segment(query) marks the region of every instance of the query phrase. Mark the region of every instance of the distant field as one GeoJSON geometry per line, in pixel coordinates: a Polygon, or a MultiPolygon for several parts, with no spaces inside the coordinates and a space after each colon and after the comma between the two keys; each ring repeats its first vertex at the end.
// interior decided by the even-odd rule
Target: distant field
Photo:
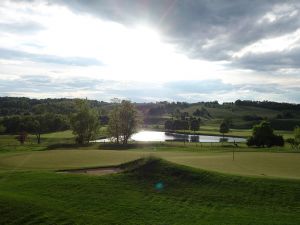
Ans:
{"type": "Polygon", "coordinates": [[[0,157],[0,169],[5,170],[53,170],[75,168],[91,167],[117,165],[126,162],[137,159],[141,157],[154,156],[162,158],[183,165],[226,173],[254,176],[272,177],[291,178],[300,179],[300,153],[284,153],[252,152],[235,152],[235,161],[232,161],[232,152],[211,152],[207,151],[197,152],[169,151],[137,150],[135,150],[58,150],[34,152],[3,154],[0,157]]]}
{"type": "MultiPolygon", "coordinates": [[[[221,135],[219,131],[219,124],[211,124],[209,125],[205,125],[200,127],[200,130],[195,133],[203,134],[206,134],[221,135]]],[[[252,129],[230,129],[229,133],[224,134],[227,136],[250,137],[252,134],[252,129]]],[[[293,137],[293,131],[289,131],[275,130],[274,132],[277,134],[283,135],[283,136],[285,139],[293,137]]]]}

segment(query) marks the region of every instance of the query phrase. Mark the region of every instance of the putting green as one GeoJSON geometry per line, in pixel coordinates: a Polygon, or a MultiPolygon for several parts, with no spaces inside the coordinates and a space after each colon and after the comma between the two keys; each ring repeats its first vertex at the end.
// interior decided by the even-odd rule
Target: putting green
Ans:
{"type": "Polygon", "coordinates": [[[198,156],[192,157],[188,156],[184,157],[169,158],[170,161],[181,164],[203,169],[226,173],[244,175],[250,175],[268,177],[276,177],[285,178],[300,179],[300,153],[277,153],[255,152],[239,152],[235,154],[235,159],[232,158],[232,153],[216,153],[212,155],[206,156],[198,156]]]}
{"type": "Polygon", "coordinates": [[[76,168],[88,167],[107,166],[116,165],[142,157],[153,156],[160,157],[169,161],[193,167],[225,173],[244,175],[268,177],[274,177],[300,179],[300,153],[278,153],[256,152],[239,152],[235,153],[235,161],[232,160],[232,153],[228,152],[165,152],[128,150],[124,151],[116,150],[53,150],[51,151],[29,152],[24,153],[4,154],[0,155],[0,169],[7,170],[52,170],[76,168]]]}

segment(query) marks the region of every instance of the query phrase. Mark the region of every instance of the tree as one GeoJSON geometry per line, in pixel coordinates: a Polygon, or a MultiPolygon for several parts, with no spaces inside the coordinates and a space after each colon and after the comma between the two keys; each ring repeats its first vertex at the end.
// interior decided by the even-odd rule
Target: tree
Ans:
{"type": "Polygon", "coordinates": [[[273,129],[270,124],[270,123],[266,121],[262,121],[259,125],[255,125],[253,128],[252,135],[247,141],[247,145],[249,146],[253,146],[254,145],[259,147],[263,146],[262,147],[268,146],[266,147],[277,146],[282,146],[284,145],[284,141],[282,136],[278,135],[275,135],[273,129]]]}
{"type": "Polygon", "coordinates": [[[115,107],[112,110],[109,115],[109,118],[107,130],[109,134],[112,138],[114,138],[116,143],[119,144],[121,132],[120,129],[120,107],[119,103],[116,103],[115,107]]]}
{"type": "Polygon", "coordinates": [[[298,125],[294,130],[294,138],[296,143],[299,143],[300,146],[300,128],[298,125]]]}
{"type": "Polygon", "coordinates": [[[196,131],[198,131],[200,126],[200,121],[197,119],[192,119],[190,123],[190,129],[195,132],[196,131]]]}
{"type": "Polygon", "coordinates": [[[127,144],[128,140],[133,133],[136,132],[136,129],[138,125],[138,114],[137,110],[133,104],[129,101],[122,101],[121,105],[120,116],[121,132],[121,136],[123,144],[127,144]]]}
{"type": "Polygon", "coordinates": [[[294,138],[289,138],[285,141],[290,144],[292,148],[296,149],[300,149],[300,128],[298,125],[296,128],[295,126],[294,133],[294,138]]]}
{"type": "Polygon", "coordinates": [[[6,129],[4,125],[0,124],[0,134],[1,134],[5,133],[6,129]]]}
{"type": "Polygon", "coordinates": [[[224,120],[220,125],[219,132],[223,134],[223,141],[224,139],[224,134],[229,132],[229,126],[224,120]]]}
{"type": "Polygon", "coordinates": [[[60,115],[51,113],[48,113],[44,114],[32,116],[32,115],[27,116],[23,116],[22,119],[24,126],[24,130],[29,133],[34,134],[36,137],[37,143],[40,144],[41,142],[41,134],[58,131],[65,130],[69,128],[69,126],[67,123],[65,116],[60,115]]]}
{"type": "Polygon", "coordinates": [[[42,123],[40,123],[40,121],[32,117],[26,120],[25,126],[26,131],[35,135],[37,139],[37,143],[40,144],[41,142],[41,133],[44,133],[44,127],[42,127],[42,123]]]}
{"type": "Polygon", "coordinates": [[[28,135],[26,131],[25,130],[25,124],[23,123],[21,123],[17,126],[19,126],[19,135],[15,138],[21,143],[19,144],[24,144],[27,139],[28,135]]]}
{"type": "Polygon", "coordinates": [[[167,130],[173,130],[173,120],[166,120],[164,126],[166,131],[167,130]]]}
{"type": "Polygon", "coordinates": [[[186,120],[174,120],[173,123],[173,130],[189,130],[189,122],[186,120]]]}
{"type": "Polygon", "coordinates": [[[88,103],[87,100],[77,100],[76,103],[77,112],[71,115],[70,119],[71,127],[71,128],[76,136],[76,142],[80,144],[89,143],[90,140],[96,136],[99,130],[100,124],[98,112],[94,109],[91,108],[88,103]]]}
{"type": "Polygon", "coordinates": [[[25,131],[21,131],[17,137],[16,138],[20,143],[21,144],[23,145],[26,140],[28,135],[27,134],[25,131]]]}
{"type": "Polygon", "coordinates": [[[139,122],[138,117],[138,112],[134,105],[129,101],[124,100],[120,103],[116,103],[115,107],[111,112],[109,116],[108,131],[111,137],[115,139],[116,143],[120,143],[121,140],[122,144],[127,144],[130,137],[136,130],[139,122]]]}

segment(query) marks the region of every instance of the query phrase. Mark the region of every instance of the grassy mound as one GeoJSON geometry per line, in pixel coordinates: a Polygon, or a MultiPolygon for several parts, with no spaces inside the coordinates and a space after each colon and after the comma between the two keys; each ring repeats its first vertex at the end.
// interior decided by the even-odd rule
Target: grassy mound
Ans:
{"type": "Polygon", "coordinates": [[[120,166],[126,169],[126,173],[98,177],[82,175],[58,174],[51,172],[0,172],[0,224],[124,224],[129,225],[158,224],[176,224],[180,225],[205,224],[300,224],[300,181],[249,178],[212,173],[174,164],[161,160],[151,158],[134,161],[120,166]]]}

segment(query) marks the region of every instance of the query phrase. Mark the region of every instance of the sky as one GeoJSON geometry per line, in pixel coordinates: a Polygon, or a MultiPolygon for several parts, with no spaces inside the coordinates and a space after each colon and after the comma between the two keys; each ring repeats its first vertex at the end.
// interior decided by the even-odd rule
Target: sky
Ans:
{"type": "Polygon", "coordinates": [[[300,1],[285,0],[118,0],[0,0],[0,96],[21,96],[33,98],[84,98],[108,101],[114,98],[127,99],[137,102],[176,101],[194,102],[207,101],[231,102],[238,99],[247,100],[265,100],[283,102],[300,103],[300,1]]]}

